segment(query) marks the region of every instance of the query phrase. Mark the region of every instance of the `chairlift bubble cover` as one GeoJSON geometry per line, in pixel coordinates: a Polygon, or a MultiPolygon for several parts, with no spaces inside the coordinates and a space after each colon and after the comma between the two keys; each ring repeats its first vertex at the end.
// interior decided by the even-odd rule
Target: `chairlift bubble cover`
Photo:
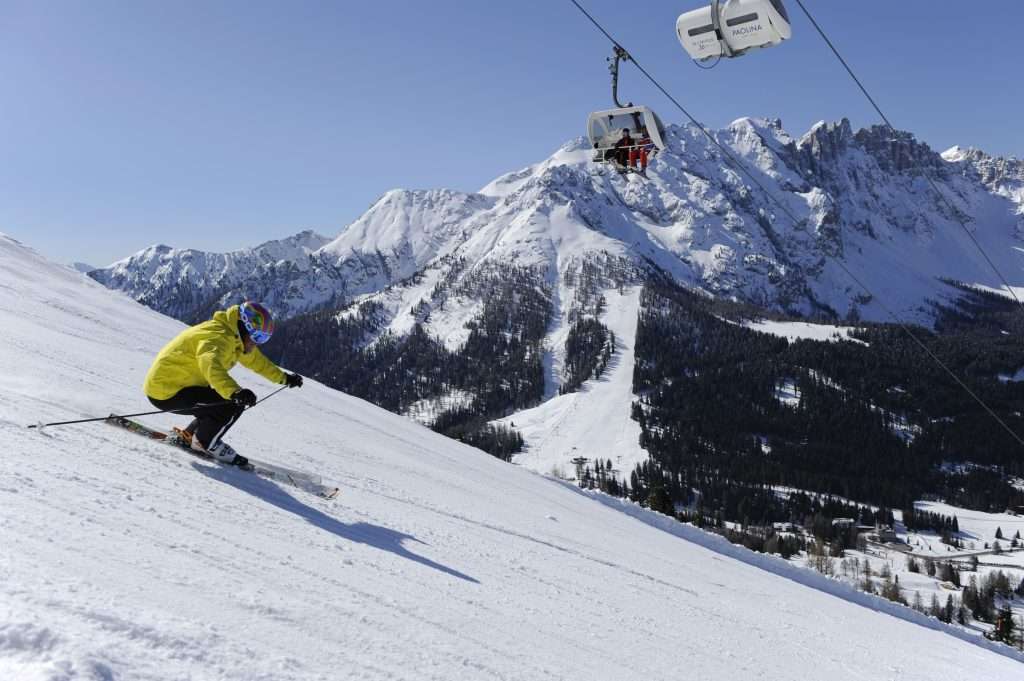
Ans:
{"type": "Polygon", "coordinates": [[[612,149],[620,138],[624,129],[628,129],[632,136],[639,138],[642,134],[641,128],[646,128],[652,143],[660,150],[665,150],[664,133],[664,126],[654,112],[645,106],[628,107],[594,112],[589,115],[587,130],[592,147],[599,150],[612,149]]]}
{"type": "Polygon", "coordinates": [[[684,49],[694,60],[704,60],[727,56],[739,56],[750,50],[774,46],[791,37],[792,33],[788,15],[780,0],[727,0],[719,5],[721,34],[732,54],[728,54],[715,30],[712,20],[712,5],[687,12],[678,17],[676,25],[677,36],[684,49]]]}

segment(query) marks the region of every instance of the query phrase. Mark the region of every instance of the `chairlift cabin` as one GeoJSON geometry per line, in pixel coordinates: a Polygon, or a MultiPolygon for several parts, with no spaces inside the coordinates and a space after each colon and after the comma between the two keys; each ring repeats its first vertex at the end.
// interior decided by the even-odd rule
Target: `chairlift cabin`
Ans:
{"type": "Polygon", "coordinates": [[[630,102],[624,105],[618,100],[618,69],[620,61],[630,61],[632,57],[620,46],[615,44],[613,57],[609,58],[609,70],[612,76],[612,98],[617,108],[590,113],[587,125],[587,135],[595,152],[594,161],[615,161],[620,167],[632,169],[637,163],[641,172],[645,172],[648,156],[665,149],[665,133],[663,124],[652,110],[644,106],[635,106],[630,102]],[[622,144],[626,131],[633,142],[622,144]]]}
{"type": "Polygon", "coordinates": [[[711,5],[682,14],[677,18],[676,29],[678,39],[691,58],[700,61],[723,57],[736,57],[754,49],[774,46],[790,38],[792,33],[789,17],[781,0],[714,0],[711,5]]]}
{"type": "Polygon", "coordinates": [[[644,106],[629,106],[590,113],[587,129],[589,139],[595,151],[595,161],[611,160],[625,131],[629,131],[631,137],[639,144],[644,137],[645,130],[650,142],[659,151],[664,150],[666,145],[664,141],[665,133],[663,124],[652,110],[644,106]]]}

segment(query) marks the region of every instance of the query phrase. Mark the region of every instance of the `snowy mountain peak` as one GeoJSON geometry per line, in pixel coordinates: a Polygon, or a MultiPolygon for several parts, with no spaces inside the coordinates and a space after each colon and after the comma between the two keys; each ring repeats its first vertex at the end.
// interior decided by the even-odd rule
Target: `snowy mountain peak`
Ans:
{"type": "Polygon", "coordinates": [[[886,313],[833,262],[838,257],[874,290],[884,291],[886,306],[915,321],[929,321],[929,303],[953,296],[943,278],[995,286],[998,281],[939,196],[919,181],[922,170],[943,184],[943,193],[968,220],[984,216],[977,224],[980,240],[1001,269],[1013,275],[1021,271],[1017,245],[1024,173],[1019,163],[965,154],[962,162],[945,159],[908,133],[877,126],[854,131],[848,120],[819,123],[799,138],[790,137],[778,119],[741,118],[713,135],[765,186],[763,191],[726,162],[719,149],[694,125],[667,126],[667,149],[652,159],[646,180],[594,162],[586,139],[571,140],[543,161],[496,178],[475,194],[442,189],[389,191],[331,241],[308,233],[243,252],[221,256],[167,250],[147,251],[93,276],[182,318],[205,312],[204,305],[239,295],[261,295],[277,303],[285,315],[374,294],[423,272],[471,271],[488,262],[514,263],[547,271],[552,282],[572,263],[602,252],[631,260],[640,270],[654,266],[692,287],[794,313],[888,319],[886,313]],[[166,297],[188,299],[178,307],[162,304],[166,297]]]}
{"type": "Polygon", "coordinates": [[[793,140],[783,127],[781,119],[777,118],[770,119],[750,117],[742,117],[730,123],[728,130],[736,134],[755,134],[767,142],[769,140],[774,140],[782,144],[787,144],[793,140]]]}
{"type": "Polygon", "coordinates": [[[943,153],[944,160],[950,163],[961,164],[967,173],[992,191],[1015,201],[1019,207],[1024,206],[1024,202],[1021,198],[1024,185],[1024,162],[1014,157],[997,157],[972,147],[966,149],[956,146],[943,153]]]}
{"type": "Polygon", "coordinates": [[[134,256],[132,256],[117,262],[127,262],[131,257],[142,258],[151,258],[157,256],[162,257],[175,251],[175,249],[168,245],[164,244],[154,244],[144,249],[134,256]]]}
{"type": "Polygon", "coordinates": [[[299,250],[308,253],[318,250],[326,244],[330,242],[329,238],[321,235],[312,230],[305,230],[293,236],[278,240],[269,240],[252,249],[271,257],[278,254],[285,258],[299,250]]]}
{"type": "Polygon", "coordinates": [[[853,137],[853,131],[849,120],[844,118],[837,122],[820,121],[812,126],[810,130],[801,137],[798,142],[798,147],[810,149],[814,153],[824,158],[836,159],[836,154],[826,155],[826,150],[838,150],[845,147],[853,137]]]}
{"type": "Polygon", "coordinates": [[[971,148],[965,148],[958,145],[954,145],[940,154],[944,160],[951,162],[955,162],[963,160],[973,151],[971,148]]]}
{"type": "Polygon", "coordinates": [[[459,237],[462,222],[476,211],[486,208],[489,203],[480,196],[446,189],[430,190],[392,190],[380,198],[364,215],[344,229],[338,237],[323,246],[321,254],[332,255],[342,260],[354,254],[404,255],[420,268],[447,243],[459,237]]]}

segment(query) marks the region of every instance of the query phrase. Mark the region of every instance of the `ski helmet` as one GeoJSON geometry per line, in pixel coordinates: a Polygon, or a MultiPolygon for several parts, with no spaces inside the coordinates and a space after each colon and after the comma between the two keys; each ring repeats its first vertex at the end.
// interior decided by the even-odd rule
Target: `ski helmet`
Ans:
{"type": "Polygon", "coordinates": [[[275,325],[270,312],[265,306],[260,303],[251,301],[245,301],[239,306],[240,320],[253,342],[257,344],[263,344],[269,341],[275,329],[275,325]]]}

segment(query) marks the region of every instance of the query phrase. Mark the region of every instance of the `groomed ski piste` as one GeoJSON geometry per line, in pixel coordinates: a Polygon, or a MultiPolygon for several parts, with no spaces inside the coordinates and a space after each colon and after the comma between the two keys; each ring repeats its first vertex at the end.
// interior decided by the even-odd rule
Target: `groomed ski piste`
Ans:
{"type": "MultiPolygon", "coordinates": [[[[604,292],[607,308],[600,319],[615,336],[616,348],[607,368],[598,379],[586,381],[579,391],[551,397],[539,406],[518,412],[495,422],[517,429],[524,438],[524,451],[513,458],[514,463],[546,475],[567,478],[576,476],[572,460],[577,457],[612,462],[620,478],[628,479],[635,466],[649,457],[639,444],[641,428],[631,417],[631,406],[636,397],[632,391],[637,321],[640,310],[640,286],[625,289],[622,293],[611,290],[604,292]]],[[[548,384],[559,382],[568,324],[562,323],[549,335],[548,344],[554,351],[556,370],[548,371],[548,384]]]]}
{"type": "MultiPolygon", "coordinates": [[[[591,494],[453,442],[403,418],[312,382],[274,397],[244,416],[227,439],[240,451],[286,466],[315,471],[342,486],[341,496],[331,503],[240,471],[203,462],[101,423],[30,431],[27,424],[148,409],[139,387],[153,354],[183,327],[0,235],[0,679],[246,679],[598,679],[685,678],[706,681],[746,679],[1015,679],[1024,674],[1019,653],[767,556],[755,554],[627,503],[591,494]]],[[[263,396],[273,388],[242,369],[235,376],[263,396]]],[[[173,416],[142,418],[149,425],[168,427],[173,416]]]]}

